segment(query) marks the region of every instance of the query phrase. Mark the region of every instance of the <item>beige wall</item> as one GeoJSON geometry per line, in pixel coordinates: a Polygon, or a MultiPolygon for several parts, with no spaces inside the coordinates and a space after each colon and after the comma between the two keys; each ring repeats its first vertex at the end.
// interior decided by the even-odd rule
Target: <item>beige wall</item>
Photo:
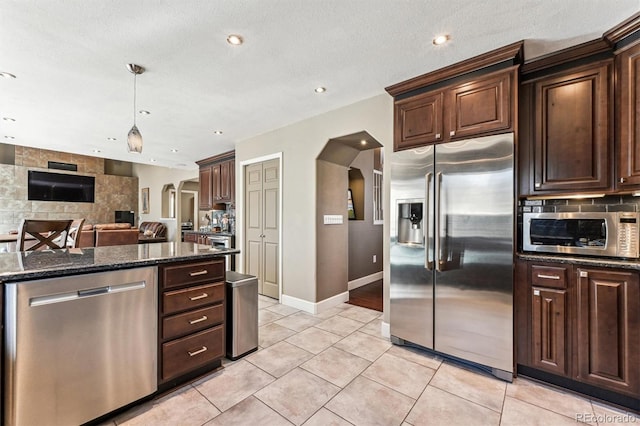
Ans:
{"type": "MultiPolygon", "coordinates": [[[[316,277],[316,158],[330,139],[366,130],[378,141],[384,145],[387,152],[392,152],[393,130],[393,99],[385,93],[345,107],[328,112],[271,132],[240,142],[236,146],[236,177],[242,173],[241,163],[255,158],[282,152],[283,164],[282,174],[283,178],[283,235],[282,248],[283,252],[282,289],[283,294],[311,302],[317,302],[316,277]]],[[[242,218],[238,217],[238,240],[242,240],[242,218]]],[[[238,213],[242,211],[242,200],[238,199],[236,205],[238,213]]],[[[385,193],[388,194],[388,183],[385,179],[385,193]]],[[[388,265],[388,247],[385,261],[388,265]]],[[[386,281],[388,284],[388,272],[385,272],[386,281]]],[[[388,287],[385,291],[388,299],[388,287]]],[[[241,195],[241,188],[236,192],[241,195]]],[[[388,308],[388,300],[384,303],[388,308]]]]}
{"type": "Polygon", "coordinates": [[[317,160],[317,199],[316,222],[316,248],[317,262],[316,301],[320,301],[344,292],[348,291],[348,226],[346,200],[347,186],[348,188],[347,167],[321,160],[317,160]],[[343,215],[343,224],[324,225],[324,215],[343,215]]]}
{"type": "MultiPolygon", "coordinates": [[[[162,198],[163,188],[168,184],[173,184],[174,188],[180,188],[180,182],[196,179],[197,181],[199,177],[199,172],[195,165],[193,170],[176,169],[142,164],[133,164],[133,174],[138,177],[139,184],[139,188],[149,188],[149,213],[145,214],[139,213],[139,223],[146,221],[157,221],[163,216],[162,211],[162,198]]],[[[139,204],[142,205],[140,191],[138,191],[139,204]]],[[[176,217],[176,223],[182,222],[181,217],[176,217]]],[[[176,213],[181,216],[181,209],[176,213]]]]}
{"type": "Polygon", "coordinates": [[[138,179],[133,177],[105,175],[104,159],[54,151],[15,146],[14,164],[0,164],[0,232],[17,229],[21,219],[72,219],[84,217],[87,224],[114,222],[114,210],[138,210],[138,179]],[[48,161],[77,164],[77,174],[96,176],[95,203],[82,203],[39,201],[31,201],[27,199],[27,170],[43,170],[62,173],[68,172],[48,169],[48,161]]]}

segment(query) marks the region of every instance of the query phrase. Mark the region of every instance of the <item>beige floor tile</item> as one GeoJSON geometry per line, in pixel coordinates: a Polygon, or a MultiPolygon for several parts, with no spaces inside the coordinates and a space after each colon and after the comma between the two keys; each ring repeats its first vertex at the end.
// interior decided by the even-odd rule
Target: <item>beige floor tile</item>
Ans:
{"type": "Polygon", "coordinates": [[[311,327],[286,339],[286,341],[314,354],[318,354],[332,345],[342,339],[342,337],[332,333],[313,327],[311,327]]]}
{"type": "Polygon", "coordinates": [[[386,352],[388,353],[405,359],[435,370],[439,368],[442,363],[442,358],[422,350],[405,346],[394,345],[386,352]]]}
{"type": "Polygon", "coordinates": [[[317,324],[316,327],[320,328],[333,333],[344,337],[362,327],[362,323],[358,321],[338,315],[336,315],[317,324]]]}
{"type": "Polygon", "coordinates": [[[640,425],[640,414],[634,414],[614,407],[608,406],[602,403],[593,401],[592,405],[595,416],[595,419],[590,419],[585,416],[577,420],[589,423],[597,423],[598,425],[615,426],[621,426],[640,425]]]}
{"type": "Polygon", "coordinates": [[[373,310],[357,306],[353,306],[348,309],[344,309],[339,315],[358,321],[363,323],[367,323],[379,317],[380,312],[373,310]]]}
{"type": "Polygon", "coordinates": [[[264,387],[276,379],[244,359],[226,368],[204,381],[198,382],[193,386],[221,411],[225,411],[231,407],[264,387]]]}
{"type": "Polygon", "coordinates": [[[203,424],[219,415],[220,411],[215,407],[204,397],[191,386],[178,393],[171,394],[169,398],[163,398],[154,403],[153,407],[147,411],[121,424],[128,426],[164,425],[171,426],[179,424],[186,426],[192,425],[198,426],[203,424]]]}
{"type": "Polygon", "coordinates": [[[497,426],[500,422],[500,413],[494,411],[429,385],[409,413],[406,419],[407,423],[415,426],[424,425],[442,425],[455,426],[478,425],[497,426]]]}
{"type": "Polygon", "coordinates": [[[208,426],[248,426],[246,425],[259,426],[265,425],[272,426],[291,426],[291,423],[285,419],[275,411],[271,409],[255,397],[251,396],[234,406],[205,425],[208,426]]]}
{"type": "Polygon", "coordinates": [[[554,425],[552,426],[576,425],[575,419],[567,417],[525,402],[506,396],[500,426],[545,426],[554,425]]]}
{"type": "Polygon", "coordinates": [[[298,312],[282,318],[274,322],[280,325],[288,328],[298,332],[302,331],[323,321],[322,319],[316,318],[312,315],[308,314],[304,312],[298,312]]]}
{"type": "Polygon", "coordinates": [[[370,362],[364,359],[338,349],[331,347],[308,361],[301,365],[302,368],[340,387],[344,387],[369,366],[370,362]]]}
{"type": "Polygon", "coordinates": [[[257,398],[296,425],[300,425],[308,419],[338,392],[340,388],[302,369],[296,368],[255,394],[257,398]]]}
{"type": "Polygon", "coordinates": [[[494,378],[456,366],[447,363],[443,363],[435,374],[430,383],[431,385],[499,412],[501,411],[506,389],[506,383],[496,378],[494,378]]]}
{"type": "Polygon", "coordinates": [[[364,377],[358,377],[330,401],[325,407],[355,425],[382,425],[386,426],[395,425],[400,425],[415,401],[408,397],[364,377]]]}
{"type": "Polygon", "coordinates": [[[435,373],[434,370],[389,354],[384,354],[379,358],[361,374],[363,376],[389,387],[416,400],[421,394],[435,373]]]}
{"type": "Polygon", "coordinates": [[[318,313],[313,315],[317,318],[326,319],[327,319],[343,311],[345,308],[341,306],[338,306],[330,308],[324,311],[318,313]]]}
{"type": "Polygon", "coordinates": [[[313,354],[287,342],[282,341],[247,357],[246,360],[260,368],[275,377],[280,377],[299,365],[313,357],[313,354]]]}
{"type": "Polygon", "coordinates": [[[258,305],[258,309],[263,309],[267,307],[272,306],[278,303],[275,299],[268,298],[264,296],[259,296],[258,305]]]}
{"type": "Polygon", "coordinates": [[[348,426],[353,425],[334,413],[330,411],[325,408],[321,408],[308,420],[304,424],[304,426],[348,426]]]}
{"type": "Polygon", "coordinates": [[[299,309],[278,303],[267,307],[266,309],[268,310],[284,316],[290,315],[294,313],[299,312],[299,309]]]}
{"type": "Polygon", "coordinates": [[[296,333],[295,331],[285,327],[279,325],[274,323],[270,323],[259,327],[259,346],[263,348],[269,347],[274,344],[291,336],[296,333]]]}
{"type": "Polygon", "coordinates": [[[260,309],[258,312],[258,325],[260,326],[273,322],[282,318],[283,318],[283,316],[274,312],[270,311],[266,309],[260,309]]]}
{"type": "Polygon", "coordinates": [[[378,358],[391,347],[391,342],[357,331],[356,331],[335,344],[334,347],[344,350],[367,360],[374,361],[378,358]]]}
{"type": "Polygon", "coordinates": [[[590,401],[567,392],[562,392],[558,390],[520,378],[516,378],[513,383],[508,384],[506,395],[511,397],[555,412],[562,415],[575,419],[579,413],[585,417],[593,414],[593,409],[590,401]]]}
{"type": "Polygon", "coordinates": [[[371,321],[359,329],[358,331],[368,334],[372,335],[379,338],[383,338],[386,340],[390,340],[387,338],[382,336],[382,327],[381,329],[382,320],[378,318],[371,321]]]}

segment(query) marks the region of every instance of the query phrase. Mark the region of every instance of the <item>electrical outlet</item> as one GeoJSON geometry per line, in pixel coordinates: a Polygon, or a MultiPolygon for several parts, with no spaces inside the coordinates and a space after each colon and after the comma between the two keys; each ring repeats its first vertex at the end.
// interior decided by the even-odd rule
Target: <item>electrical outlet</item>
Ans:
{"type": "Polygon", "coordinates": [[[376,263],[377,261],[377,256],[375,255],[373,255],[373,263],[376,263]]]}

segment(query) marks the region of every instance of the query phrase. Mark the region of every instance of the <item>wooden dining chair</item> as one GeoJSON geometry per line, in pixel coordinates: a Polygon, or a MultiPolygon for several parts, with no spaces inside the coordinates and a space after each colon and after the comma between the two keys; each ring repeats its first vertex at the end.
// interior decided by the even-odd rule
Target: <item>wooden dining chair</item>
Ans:
{"type": "Polygon", "coordinates": [[[17,251],[31,251],[45,248],[60,249],[66,247],[66,241],[72,221],[73,220],[41,220],[23,219],[20,225],[18,233],[17,246],[17,251]],[[58,237],[62,237],[59,244],[53,241],[58,237]],[[32,242],[35,237],[35,243],[32,242]],[[28,237],[32,237],[31,241],[28,237]]]}
{"type": "Polygon", "coordinates": [[[69,233],[67,240],[66,246],[70,248],[77,248],[81,246],[79,246],[80,240],[80,234],[86,218],[81,218],[73,220],[70,226],[69,233]]]}

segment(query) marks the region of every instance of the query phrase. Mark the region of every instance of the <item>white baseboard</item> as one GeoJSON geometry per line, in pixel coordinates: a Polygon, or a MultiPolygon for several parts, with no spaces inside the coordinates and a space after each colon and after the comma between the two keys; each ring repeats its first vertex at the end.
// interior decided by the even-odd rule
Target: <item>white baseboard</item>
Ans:
{"type": "Polygon", "coordinates": [[[390,338],[390,324],[385,322],[382,322],[381,325],[381,335],[386,338],[390,338]]]}
{"type": "Polygon", "coordinates": [[[368,275],[348,282],[348,289],[349,291],[365,285],[383,279],[383,271],[380,271],[373,274],[368,275]]]}
{"type": "Polygon", "coordinates": [[[281,304],[296,308],[311,314],[316,314],[327,310],[342,303],[347,302],[349,298],[348,292],[344,292],[316,303],[297,298],[283,294],[281,300],[281,304]]]}

